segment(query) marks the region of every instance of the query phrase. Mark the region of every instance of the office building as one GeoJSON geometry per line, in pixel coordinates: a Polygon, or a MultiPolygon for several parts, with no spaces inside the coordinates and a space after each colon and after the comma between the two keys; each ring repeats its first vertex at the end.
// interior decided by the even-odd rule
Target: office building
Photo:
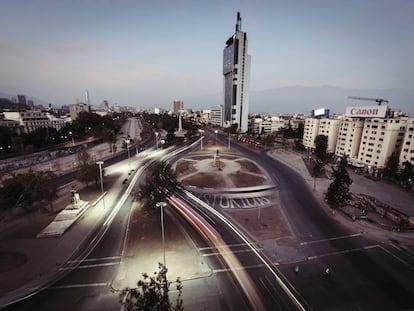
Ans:
{"type": "Polygon", "coordinates": [[[235,33],[226,41],[226,45],[223,52],[223,65],[224,87],[224,126],[237,126],[237,131],[244,133],[248,130],[249,91],[250,75],[250,55],[248,55],[248,46],[247,33],[241,30],[241,19],[240,14],[238,11],[235,33]]]}
{"type": "Polygon", "coordinates": [[[173,113],[177,115],[181,112],[180,111],[184,110],[184,106],[183,101],[175,100],[173,102],[173,113]]]}

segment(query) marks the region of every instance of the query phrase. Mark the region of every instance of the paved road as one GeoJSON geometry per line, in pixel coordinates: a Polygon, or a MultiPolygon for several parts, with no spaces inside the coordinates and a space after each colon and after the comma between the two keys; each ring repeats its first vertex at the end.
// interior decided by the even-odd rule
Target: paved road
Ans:
{"type": "MultiPolygon", "coordinates": [[[[413,256],[405,246],[386,239],[378,241],[377,237],[360,230],[354,231],[340,224],[321,207],[301,175],[264,154],[242,149],[233,145],[247,156],[261,165],[270,175],[277,186],[279,201],[290,224],[299,252],[288,262],[278,262],[278,252],[285,251],[275,242],[270,247],[268,241],[262,241],[265,253],[289,281],[313,310],[363,310],[410,309],[414,305],[411,300],[414,295],[412,280],[414,276],[413,256]],[[324,275],[326,267],[330,268],[329,278],[324,275]],[[295,266],[299,266],[299,272],[295,273],[295,266]]],[[[101,243],[81,266],[66,277],[53,287],[21,305],[16,306],[11,310],[29,310],[35,308],[45,310],[65,309],[88,310],[92,309],[113,310],[117,305],[117,294],[110,291],[110,283],[119,262],[120,251],[128,208],[127,204],[121,210],[101,243]]],[[[208,245],[195,243],[208,258],[215,271],[213,278],[188,281],[185,292],[190,293],[192,298],[186,298],[191,309],[202,305],[211,306],[212,300],[217,309],[225,310],[232,306],[230,301],[238,301],[235,310],[244,309],[243,295],[235,291],[226,271],[208,245]],[[206,295],[206,291],[209,296],[200,300],[199,295],[206,295]]],[[[279,296],[280,289],[275,289],[275,281],[255,259],[248,247],[227,233],[222,232],[230,246],[236,253],[251,277],[255,280],[262,293],[267,293],[264,303],[271,309],[275,304],[284,309],[284,299],[279,296]]]]}
{"type": "MultiPolygon", "coordinates": [[[[300,243],[300,255],[295,262],[280,265],[281,270],[302,296],[314,310],[376,310],[414,308],[414,287],[411,281],[414,276],[414,256],[410,250],[386,239],[375,240],[373,235],[350,230],[339,222],[322,208],[315,198],[310,187],[297,172],[261,152],[255,152],[234,146],[249,157],[256,160],[270,174],[277,185],[281,204],[288,219],[296,240],[300,243]],[[327,267],[331,270],[330,277],[325,277],[324,272],[327,267]],[[294,272],[297,265],[299,269],[299,274],[294,272]]],[[[273,250],[268,249],[269,255],[273,254],[273,250]]]]}

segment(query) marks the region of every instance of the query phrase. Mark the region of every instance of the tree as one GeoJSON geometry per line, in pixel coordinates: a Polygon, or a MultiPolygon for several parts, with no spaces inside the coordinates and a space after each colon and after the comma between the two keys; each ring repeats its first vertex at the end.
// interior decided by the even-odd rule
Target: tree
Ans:
{"type": "Polygon", "coordinates": [[[137,199],[146,201],[145,206],[152,208],[157,202],[164,201],[168,193],[174,191],[177,183],[175,174],[171,169],[170,165],[163,162],[155,162],[150,168],[147,172],[146,178],[144,183],[140,185],[138,191],[134,194],[137,199]]]}
{"type": "Polygon", "coordinates": [[[82,149],[77,155],[79,163],[80,163],[80,168],[77,174],[77,179],[82,182],[86,182],[85,183],[87,187],[89,182],[95,181],[95,184],[97,184],[99,177],[99,169],[98,167],[90,156],[86,149],[82,149]]]}
{"type": "Polygon", "coordinates": [[[386,165],[384,169],[384,176],[388,177],[392,179],[396,179],[397,178],[399,162],[397,155],[393,154],[387,159],[386,165]]]}
{"type": "Polygon", "coordinates": [[[318,160],[324,162],[326,158],[326,153],[328,142],[328,137],[324,135],[317,135],[315,138],[314,142],[315,144],[315,154],[318,160]]]}
{"type": "Polygon", "coordinates": [[[167,279],[167,268],[163,266],[163,264],[159,263],[159,271],[154,273],[152,277],[145,273],[142,274],[144,280],[139,280],[137,283],[137,288],[123,290],[120,295],[121,301],[126,310],[130,311],[141,310],[147,310],[168,311],[172,310],[179,311],[183,310],[182,290],[183,288],[180,278],[176,278],[176,289],[178,293],[175,303],[170,302],[169,294],[171,283],[167,279]]]}
{"type": "Polygon", "coordinates": [[[338,168],[334,170],[332,176],[333,176],[333,180],[329,187],[327,192],[325,196],[326,201],[332,207],[336,207],[341,205],[345,203],[350,197],[349,192],[349,186],[351,185],[352,181],[347,171],[346,172],[347,159],[345,155],[341,159],[338,165],[338,168]]]}
{"type": "Polygon", "coordinates": [[[305,151],[306,149],[301,139],[295,139],[294,142],[294,146],[295,150],[300,151],[305,151]]]}
{"type": "Polygon", "coordinates": [[[54,174],[49,172],[44,173],[29,171],[28,173],[16,175],[2,181],[3,186],[0,189],[0,205],[2,209],[11,209],[21,205],[25,210],[29,210],[34,207],[38,207],[42,203],[46,203],[46,205],[50,205],[57,196],[56,193],[57,189],[55,184],[52,181],[54,177],[54,174]]]}

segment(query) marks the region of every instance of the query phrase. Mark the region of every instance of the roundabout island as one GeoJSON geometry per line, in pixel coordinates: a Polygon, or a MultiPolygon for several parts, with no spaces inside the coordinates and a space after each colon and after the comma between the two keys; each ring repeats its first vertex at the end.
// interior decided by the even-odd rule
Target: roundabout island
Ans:
{"type": "Polygon", "coordinates": [[[229,151],[225,146],[215,144],[213,140],[208,140],[203,149],[193,152],[182,158],[173,165],[179,183],[191,192],[236,223],[251,235],[257,243],[267,244],[276,239],[279,243],[296,247],[292,232],[279,202],[277,187],[265,170],[256,163],[233,150],[229,151]]]}

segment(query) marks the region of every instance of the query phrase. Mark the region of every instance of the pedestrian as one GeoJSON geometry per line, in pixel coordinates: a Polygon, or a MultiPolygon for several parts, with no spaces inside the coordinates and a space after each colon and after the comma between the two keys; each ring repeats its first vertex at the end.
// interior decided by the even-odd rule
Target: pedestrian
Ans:
{"type": "Polygon", "coordinates": [[[295,266],[295,273],[298,274],[299,272],[299,266],[295,266]]]}

